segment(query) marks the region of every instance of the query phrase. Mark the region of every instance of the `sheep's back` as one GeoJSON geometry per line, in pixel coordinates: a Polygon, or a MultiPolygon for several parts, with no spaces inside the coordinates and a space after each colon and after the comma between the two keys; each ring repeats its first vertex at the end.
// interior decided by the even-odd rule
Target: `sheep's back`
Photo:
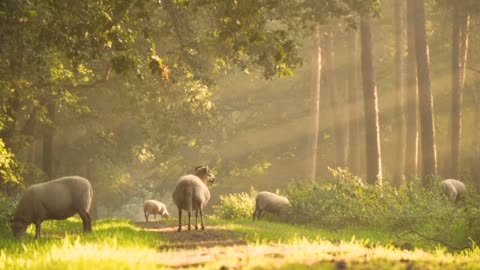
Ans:
{"type": "Polygon", "coordinates": [[[281,211],[289,206],[289,201],[286,197],[273,193],[265,191],[261,191],[258,195],[256,200],[257,208],[271,212],[277,212],[281,211]]]}
{"type": "Polygon", "coordinates": [[[187,209],[187,199],[186,197],[188,192],[192,192],[192,210],[196,210],[198,207],[202,207],[206,205],[210,198],[210,193],[208,187],[203,183],[201,179],[194,175],[185,175],[180,178],[177,182],[175,189],[173,193],[173,200],[175,204],[179,207],[183,209],[187,209]]]}
{"type": "Polygon", "coordinates": [[[147,212],[154,213],[159,212],[162,207],[162,203],[159,202],[155,200],[146,200],[144,204],[144,211],[149,211],[147,212]]]}
{"type": "Polygon", "coordinates": [[[19,205],[18,214],[22,215],[21,211],[28,212],[30,212],[30,218],[51,219],[64,219],[72,216],[80,210],[89,212],[91,205],[93,193],[90,182],[84,178],[76,176],[70,176],[68,177],[64,177],[47,182],[33,185],[26,189],[21,202],[24,201],[23,205],[19,205]],[[25,208],[30,208],[30,210],[26,211],[25,208]]]}

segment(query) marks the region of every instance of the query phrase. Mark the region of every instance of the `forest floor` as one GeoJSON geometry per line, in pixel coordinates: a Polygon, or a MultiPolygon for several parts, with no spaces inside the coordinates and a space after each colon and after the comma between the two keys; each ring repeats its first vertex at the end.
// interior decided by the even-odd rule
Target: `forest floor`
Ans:
{"type": "MultiPolygon", "coordinates": [[[[177,225],[171,223],[153,222],[135,222],[136,226],[150,232],[158,233],[163,242],[158,248],[160,252],[166,252],[167,257],[159,256],[157,263],[164,267],[177,269],[194,268],[219,269],[339,269],[480,269],[480,258],[456,257],[451,254],[444,254],[438,249],[436,255],[422,250],[411,250],[399,249],[392,246],[377,246],[377,244],[362,240],[358,241],[353,240],[347,241],[339,240],[334,243],[327,241],[311,241],[311,236],[302,237],[300,229],[294,241],[271,241],[272,239],[259,242],[257,233],[253,238],[250,232],[242,230],[250,223],[255,228],[255,223],[249,222],[242,224],[240,229],[223,224],[209,225],[205,231],[187,230],[177,232],[177,225]],[[250,240],[257,238],[255,244],[250,240]]],[[[275,234],[281,229],[282,225],[262,222],[258,228],[261,236],[263,230],[269,230],[275,234]]],[[[288,230],[284,231],[289,234],[288,230]]]]}
{"type": "Polygon", "coordinates": [[[34,227],[30,227],[22,242],[16,241],[7,227],[0,227],[0,269],[68,269],[72,270],[85,269],[217,269],[225,270],[230,269],[336,269],[480,269],[480,248],[456,253],[434,246],[422,246],[418,242],[407,240],[416,246],[406,245],[389,232],[363,231],[358,229],[329,231],[316,227],[308,227],[265,221],[228,221],[211,218],[206,219],[206,231],[186,230],[178,233],[175,219],[153,221],[148,223],[142,222],[133,222],[121,219],[107,219],[95,221],[92,234],[81,233],[81,219],[72,218],[65,221],[44,221],[41,240],[34,240],[34,227]]]}

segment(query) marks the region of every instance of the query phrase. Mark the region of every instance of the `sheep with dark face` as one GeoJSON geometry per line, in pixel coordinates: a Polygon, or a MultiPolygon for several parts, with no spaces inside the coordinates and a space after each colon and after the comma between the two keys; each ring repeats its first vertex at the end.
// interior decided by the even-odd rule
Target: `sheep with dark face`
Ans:
{"type": "Polygon", "coordinates": [[[198,230],[197,218],[200,212],[201,224],[201,229],[205,230],[203,215],[203,210],[210,199],[210,193],[206,183],[215,182],[215,177],[207,166],[200,166],[195,168],[194,173],[180,177],[173,193],[173,200],[178,209],[179,222],[178,231],[182,231],[182,210],[186,210],[188,213],[188,230],[191,230],[191,212],[195,210],[195,229],[198,230]]]}
{"type": "Polygon", "coordinates": [[[20,240],[26,231],[29,225],[33,223],[36,227],[36,232],[35,237],[40,239],[41,231],[41,223],[45,220],[55,219],[56,220],[62,220],[70,217],[78,213],[82,219],[84,232],[89,232],[92,230],[91,225],[91,218],[89,213],[93,196],[93,192],[91,184],[87,179],[77,176],[69,176],[42,183],[32,185],[26,189],[18,205],[13,219],[11,223],[11,227],[15,237],[20,240]]]}
{"type": "Polygon", "coordinates": [[[290,205],[289,201],[286,197],[273,193],[265,191],[261,191],[263,192],[259,192],[256,198],[256,203],[255,210],[253,214],[253,220],[259,220],[261,214],[264,210],[271,213],[281,213],[286,212],[290,205]]]}
{"type": "Polygon", "coordinates": [[[457,204],[467,195],[468,191],[464,183],[458,180],[452,179],[447,179],[440,182],[440,185],[443,189],[444,194],[447,196],[452,203],[457,204]]]}
{"type": "Polygon", "coordinates": [[[170,217],[166,207],[165,204],[155,200],[146,200],[144,204],[144,213],[146,221],[147,223],[148,221],[148,217],[153,214],[155,219],[157,214],[164,218],[168,218],[170,217]]]}

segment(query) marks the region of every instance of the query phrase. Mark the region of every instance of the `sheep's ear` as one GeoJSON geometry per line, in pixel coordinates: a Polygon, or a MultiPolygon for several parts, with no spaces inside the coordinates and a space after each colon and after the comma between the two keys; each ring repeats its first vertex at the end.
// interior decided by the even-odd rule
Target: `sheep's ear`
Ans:
{"type": "Polygon", "coordinates": [[[204,166],[198,166],[194,168],[194,170],[195,172],[204,166]]]}

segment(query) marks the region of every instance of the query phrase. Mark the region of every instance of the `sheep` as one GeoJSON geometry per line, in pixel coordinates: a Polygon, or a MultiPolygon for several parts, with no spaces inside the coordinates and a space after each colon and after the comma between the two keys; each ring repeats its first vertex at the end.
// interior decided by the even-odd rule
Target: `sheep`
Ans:
{"type": "Polygon", "coordinates": [[[168,218],[170,217],[167,209],[165,205],[165,204],[155,200],[148,200],[144,202],[144,213],[146,221],[147,223],[149,215],[153,214],[155,219],[157,214],[162,215],[160,216],[164,218],[168,218]]]}
{"type": "Polygon", "coordinates": [[[443,188],[443,192],[449,199],[452,203],[456,204],[460,202],[466,195],[468,191],[464,183],[458,180],[452,179],[447,179],[440,182],[440,186],[443,188]]]}
{"type": "Polygon", "coordinates": [[[255,210],[253,214],[253,220],[258,219],[259,221],[261,213],[265,210],[266,212],[277,213],[285,212],[290,205],[289,201],[286,197],[273,193],[267,191],[259,192],[256,198],[256,203],[255,210]]]}
{"type": "Polygon", "coordinates": [[[68,176],[46,182],[32,185],[26,189],[18,204],[11,224],[11,228],[15,237],[20,241],[30,224],[35,224],[36,230],[35,239],[40,238],[41,232],[41,223],[45,220],[55,219],[56,220],[63,220],[72,216],[78,213],[82,219],[84,232],[91,232],[91,217],[89,213],[93,196],[93,191],[89,180],[78,176],[68,176]]]}
{"type": "Polygon", "coordinates": [[[210,193],[206,183],[212,183],[215,181],[215,177],[207,166],[199,166],[194,169],[194,174],[185,175],[179,178],[174,191],[172,195],[174,203],[175,203],[178,209],[179,223],[177,232],[182,231],[182,210],[188,211],[188,230],[191,230],[191,211],[195,209],[195,229],[198,230],[197,217],[200,212],[201,224],[201,229],[205,230],[203,215],[203,210],[210,198],[210,193]]]}

